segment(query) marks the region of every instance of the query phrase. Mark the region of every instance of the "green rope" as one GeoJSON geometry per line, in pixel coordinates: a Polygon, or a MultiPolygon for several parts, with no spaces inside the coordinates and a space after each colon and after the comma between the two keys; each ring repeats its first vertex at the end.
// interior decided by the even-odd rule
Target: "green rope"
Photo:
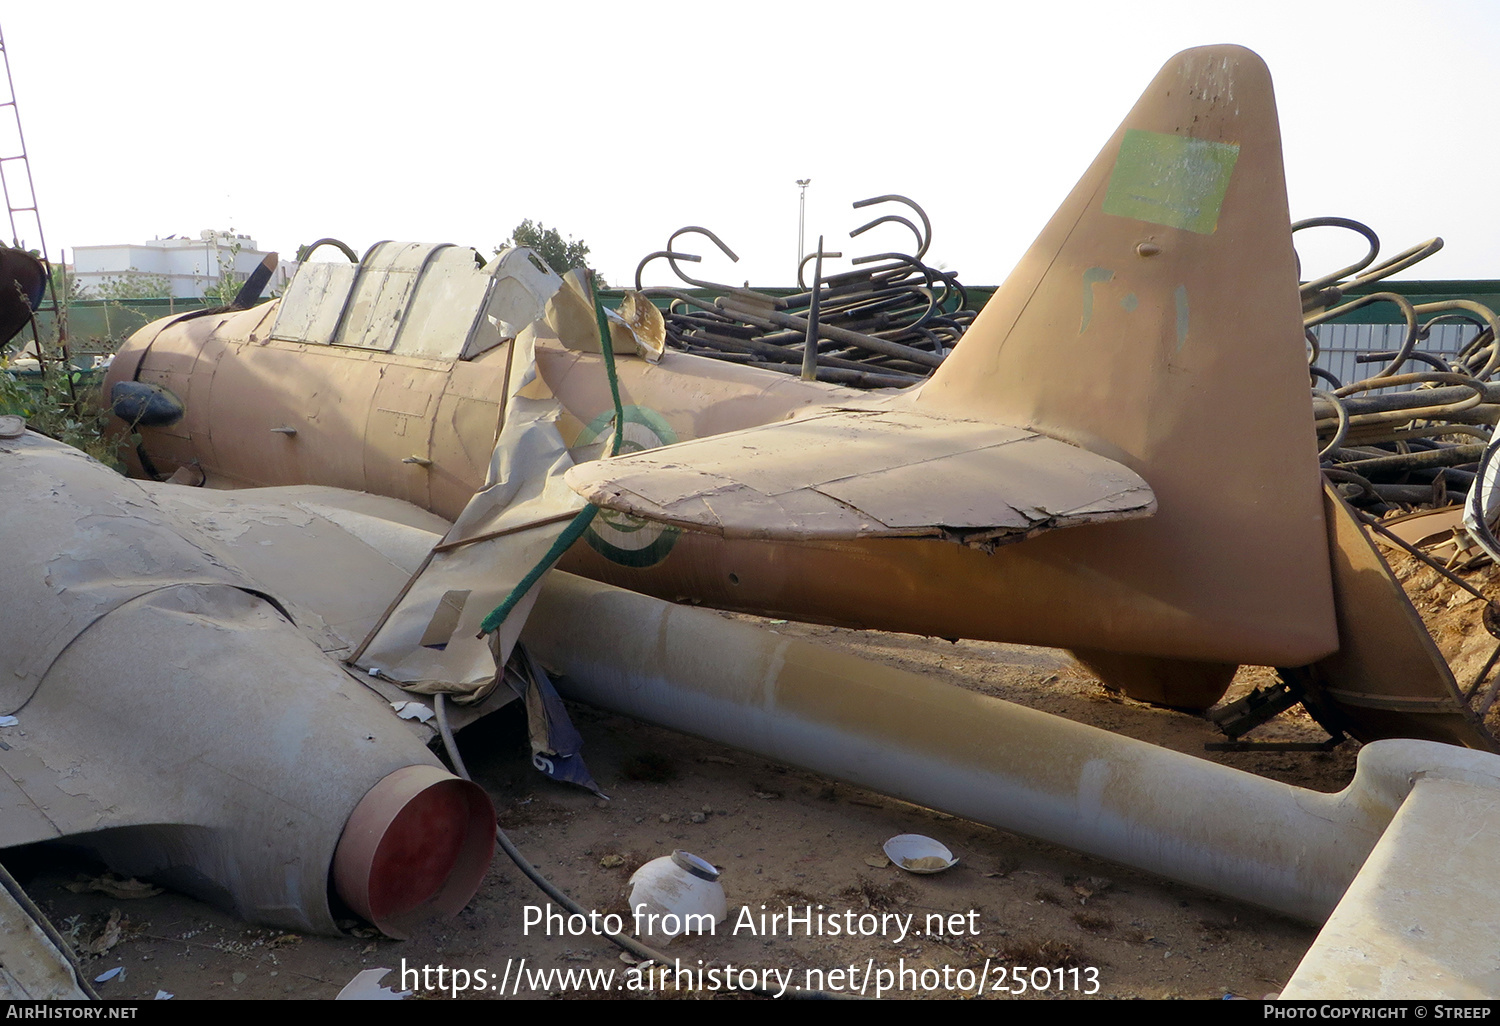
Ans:
{"type": "Polygon", "coordinates": [[[588,505],[570,522],[544,556],[515,587],[497,607],[488,614],[481,624],[478,637],[482,638],[498,629],[508,617],[514,606],[537,582],[541,577],[584,532],[589,526],[598,511],[598,506],[588,505]]]}
{"type": "Polygon", "coordinates": [[[617,456],[623,439],[624,418],[612,348],[612,343],[604,307],[593,284],[593,278],[591,274],[590,279],[590,290],[596,313],[596,320],[600,337],[607,379],[609,384],[615,412],[615,427],[609,456],[617,456]]]}
{"type": "MultiPolygon", "coordinates": [[[[543,557],[510,592],[503,601],[483,619],[478,636],[481,639],[497,630],[506,620],[517,603],[585,532],[600,509],[591,504],[584,507],[561,533],[543,557]]],[[[606,315],[590,276],[590,291],[595,310],[605,367],[614,407],[615,423],[609,456],[618,455],[623,435],[624,417],[606,315]]]]}

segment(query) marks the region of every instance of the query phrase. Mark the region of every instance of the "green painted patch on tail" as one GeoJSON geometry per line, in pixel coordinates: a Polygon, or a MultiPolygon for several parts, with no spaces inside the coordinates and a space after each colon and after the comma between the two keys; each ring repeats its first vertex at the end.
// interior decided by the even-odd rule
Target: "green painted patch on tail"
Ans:
{"type": "Polygon", "coordinates": [[[1203,234],[1214,233],[1220,210],[1240,150],[1238,145],[1170,134],[1127,129],[1123,138],[1102,208],[1103,212],[1203,234]]]}

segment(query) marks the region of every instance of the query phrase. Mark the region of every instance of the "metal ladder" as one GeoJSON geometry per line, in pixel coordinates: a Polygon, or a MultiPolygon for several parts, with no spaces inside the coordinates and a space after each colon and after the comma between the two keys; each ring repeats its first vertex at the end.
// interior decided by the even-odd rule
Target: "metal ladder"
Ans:
{"type": "MultiPolygon", "coordinates": [[[[52,268],[39,215],[4,36],[0,29],[0,59],[4,65],[4,93],[0,101],[0,186],[3,190],[10,226],[9,244],[38,253],[49,271],[47,292],[35,314],[50,314],[57,331],[57,341],[64,363],[68,362],[65,319],[61,316],[56,289],[56,276],[50,274],[52,268]]],[[[38,360],[42,360],[41,339],[37,337],[38,360]]],[[[36,320],[34,316],[32,323],[35,334],[36,320]]]]}

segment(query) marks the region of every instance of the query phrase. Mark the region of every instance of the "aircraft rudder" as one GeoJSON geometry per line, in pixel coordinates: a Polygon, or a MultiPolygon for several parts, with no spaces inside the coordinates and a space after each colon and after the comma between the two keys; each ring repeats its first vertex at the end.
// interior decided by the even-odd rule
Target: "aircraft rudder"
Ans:
{"type": "Polygon", "coordinates": [[[1170,609],[1189,609],[1249,636],[1298,639],[1297,656],[1313,659],[1338,647],[1300,304],[1275,100],[1268,69],[1258,56],[1240,46],[1216,46],[1184,51],[1162,69],[945,363],[911,401],[931,411],[1027,428],[1068,441],[1127,466],[1148,482],[1160,505],[1152,519],[1090,527],[1070,537],[1031,543],[1070,565],[1087,565],[1170,609]],[[1223,459],[1224,442],[1233,443],[1234,459],[1223,459]]]}
{"type": "Polygon", "coordinates": [[[1258,56],[1239,46],[1215,46],[1183,51],[1163,68],[944,365],[922,389],[917,402],[969,415],[1024,424],[1113,455],[1110,449],[1148,459],[1158,432],[1151,428],[1167,410],[1202,398],[1203,391],[1251,376],[1291,397],[1303,384],[1300,317],[1275,104],[1269,73],[1258,56]]]}

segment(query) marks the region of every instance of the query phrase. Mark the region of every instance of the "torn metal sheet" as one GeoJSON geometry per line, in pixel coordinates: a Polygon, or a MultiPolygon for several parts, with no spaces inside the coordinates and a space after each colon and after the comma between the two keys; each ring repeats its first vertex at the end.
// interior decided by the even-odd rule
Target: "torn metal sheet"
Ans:
{"type": "MultiPolygon", "coordinates": [[[[511,349],[510,391],[505,401],[505,420],[492,455],[486,484],[472,499],[426,563],[410,580],[400,598],[352,658],[357,666],[419,692],[456,694],[462,702],[483,699],[498,683],[497,667],[505,664],[534,599],[534,590],[520,601],[493,636],[483,636],[480,625],[542,559],[583,502],[562,481],[574,461],[557,427],[563,408],[537,372],[534,353],[540,321],[523,330],[511,349]]],[[[546,305],[553,312],[571,289],[564,289],[546,305]]]]}
{"type": "Polygon", "coordinates": [[[652,363],[659,362],[665,349],[666,333],[664,318],[660,310],[639,292],[631,291],[624,294],[619,311],[607,310],[611,347],[614,352],[636,352],[652,363]]]}
{"type": "Polygon", "coordinates": [[[935,536],[976,544],[1028,537],[1045,530],[1152,515],[1157,507],[1147,483],[1126,467],[1077,447],[1021,429],[906,410],[828,409],[774,425],[582,465],[568,472],[568,482],[592,503],[628,513],[732,537],[803,540],[935,536]]]}
{"type": "MultiPolygon", "coordinates": [[[[557,342],[569,348],[603,350],[599,324],[579,273],[575,269],[546,301],[542,314],[519,332],[510,350],[503,421],[491,458],[485,485],[469,501],[455,523],[400,592],[398,599],[350,658],[359,667],[414,692],[454,694],[462,703],[480,702],[494,689],[536,595],[534,587],[512,607],[505,621],[491,632],[485,621],[548,555],[583,503],[562,480],[575,459],[559,428],[565,408],[537,370],[537,345],[557,342]]],[[[610,345],[660,355],[660,340],[651,333],[659,323],[636,308],[636,314],[611,326],[610,345]]],[[[574,772],[591,790],[598,790],[584,769],[574,772]]],[[[550,752],[563,758],[576,754],[550,752]]]]}
{"type": "MultiPolygon", "coordinates": [[[[335,660],[345,660],[373,630],[452,525],[445,520],[405,502],[361,492],[312,485],[226,490],[143,482],[142,487],[161,505],[198,529],[217,549],[230,554],[249,576],[272,592],[305,636],[335,660]]],[[[363,673],[358,680],[396,706],[414,710],[397,716],[427,725],[416,735],[426,743],[435,737],[431,706],[413,701],[405,690],[384,678],[363,673]]],[[[482,702],[450,707],[449,719],[456,729],[508,703],[513,697],[509,689],[496,689],[482,702]]]]}

